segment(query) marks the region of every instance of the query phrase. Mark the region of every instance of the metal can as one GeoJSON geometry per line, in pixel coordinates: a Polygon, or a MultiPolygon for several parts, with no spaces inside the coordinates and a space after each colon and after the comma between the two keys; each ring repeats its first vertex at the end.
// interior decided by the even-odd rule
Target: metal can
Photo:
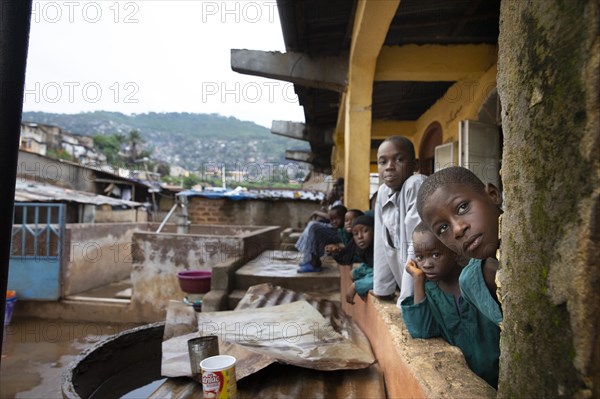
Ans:
{"type": "Polygon", "coordinates": [[[214,356],[219,355],[219,351],[218,336],[214,335],[205,336],[199,337],[188,340],[188,351],[190,359],[191,375],[194,380],[201,382],[201,371],[200,364],[202,360],[214,356]]]}

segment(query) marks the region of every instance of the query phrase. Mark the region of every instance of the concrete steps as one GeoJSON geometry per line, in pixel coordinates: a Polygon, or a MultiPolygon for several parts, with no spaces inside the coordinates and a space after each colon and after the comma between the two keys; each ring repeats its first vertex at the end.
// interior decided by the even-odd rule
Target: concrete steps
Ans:
{"type": "Polygon", "coordinates": [[[326,258],[323,263],[322,271],[311,273],[296,273],[300,259],[298,252],[290,251],[273,250],[264,252],[259,256],[237,270],[235,274],[235,287],[228,297],[228,305],[230,309],[234,308],[250,286],[266,283],[296,291],[307,293],[316,296],[339,301],[340,278],[337,264],[331,259],[326,258]]]}

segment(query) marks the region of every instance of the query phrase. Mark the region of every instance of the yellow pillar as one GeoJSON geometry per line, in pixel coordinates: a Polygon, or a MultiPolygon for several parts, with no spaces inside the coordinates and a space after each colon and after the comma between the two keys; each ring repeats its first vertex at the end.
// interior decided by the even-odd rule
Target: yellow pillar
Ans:
{"type": "Polygon", "coordinates": [[[344,157],[344,168],[345,184],[344,203],[349,208],[368,209],[369,204],[368,197],[369,192],[370,148],[372,114],[371,109],[373,84],[378,55],[382,47],[390,25],[398,7],[400,0],[381,1],[373,0],[358,1],[355,17],[350,51],[348,85],[345,100],[344,157]]]}
{"type": "Polygon", "coordinates": [[[331,161],[333,169],[331,174],[336,178],[341,177],[345,177],[345,150],[344,146],[345,126],[345,110],[346,94],[342,92],[341,97],[336,126],[333,137],[334,139],[334,144],[331,161]]]}

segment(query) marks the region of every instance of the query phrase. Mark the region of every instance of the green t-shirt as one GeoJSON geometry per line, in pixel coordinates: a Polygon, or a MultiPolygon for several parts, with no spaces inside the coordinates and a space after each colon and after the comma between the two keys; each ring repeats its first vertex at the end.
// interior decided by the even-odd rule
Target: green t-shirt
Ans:
{"type": "Polygon", "coordinates": [[[482,264],[482,260],[476,259],[471,259],[467,266],[463,268],[459,277],[459,281],[462,297],[468,302],[474,306],[486,317],[497,325],[501,325],[503,317],[501,309],[498,303],[491,295],[483,277],[482,264]]]}
{"type": "Polygon", "coordinates": [[[427,282],[425,286],[426,299],[415,305],[413,296],[406,298],[401,304],[403,320],[413,338],[431,338],[440,336],[452,345],[459,347],[463,353],[470,368],[479,376],[495,388],[497,387],[498,377],[500,328],[483,314],[474,306],[460,297],[457,303],[453,295],[445,293],[434,282],[427,282]]]}

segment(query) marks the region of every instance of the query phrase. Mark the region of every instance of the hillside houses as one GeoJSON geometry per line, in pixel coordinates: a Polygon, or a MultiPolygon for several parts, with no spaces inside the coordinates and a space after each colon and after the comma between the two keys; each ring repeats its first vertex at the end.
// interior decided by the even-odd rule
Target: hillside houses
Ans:
{"type": "Polygon", "coordinates": [[[136,222],[147,219],[145,209],[150,211],[150,220],[159,220],[164,210],[169,210],[175,199],[175,190],[160,187],[159,177],[148,178],[146,173],[135,173],[131,171],[107,165],[106,156],[95,149],[93,137],[68,133],[56,126],[27,122],[22,122],[19,152],[15,203],[34,202],[67,203],[67,222],[77,223],[86,222],[136,222]],[[64,157],[71,159],[60,159],[64,157]]]}
{"type": "Polygon", "coordinates": [[[32,152],[45,156],[50,151],[57,153],[64,151],[74,160],[82,164],[92,164],[101,165],[106,163],[106,156],[96,151],[92,137],[73,134],[63,131],[60,127],[36,123],[26,122],[21,122],[21,135],[19,148],[25,151],[32,152]]]}

